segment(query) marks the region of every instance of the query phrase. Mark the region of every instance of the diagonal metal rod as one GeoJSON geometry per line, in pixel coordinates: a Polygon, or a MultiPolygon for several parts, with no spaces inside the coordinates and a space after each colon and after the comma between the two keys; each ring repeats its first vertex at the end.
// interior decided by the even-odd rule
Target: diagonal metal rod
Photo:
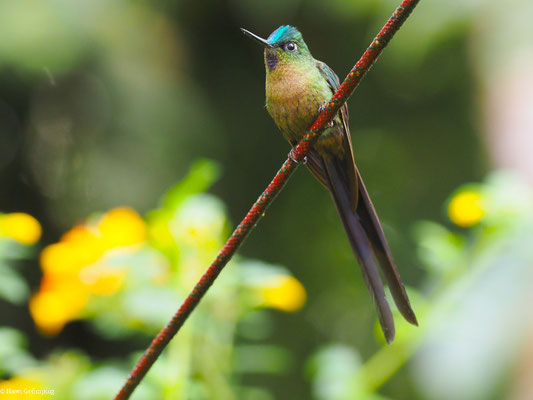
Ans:
{"type": "Polygon", "coordinates": [[[302,161],[325,127],[347,100],[376,60],[420,0],[403,0],[353,68],[298,145],[293,148],[290,155],[276,175],[234,231],[212,263],[205,272],[172,318],[153,340],[131,372],[127,380],[114,400],[127,400],[139,384],[165,347],[176,334],[244,240],[262,217],[265,211],[281,190],[298,165],[302,161]]]}

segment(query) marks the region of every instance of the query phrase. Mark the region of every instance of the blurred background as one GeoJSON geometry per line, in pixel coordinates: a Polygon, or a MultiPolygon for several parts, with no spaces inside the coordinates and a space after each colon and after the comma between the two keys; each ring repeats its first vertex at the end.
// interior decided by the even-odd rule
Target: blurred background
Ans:
{"type": "MultiPolygon", "coordinates": [[[[314,57],[330,65],[343,79],[399,2],[388,0],[195,1],[3,0],[0,4],[0,388],[1,398],[109,399],[117,392],[135,361],[172,314],[285,159],[289,148],[265,110],[263,50],[240,33],[240,26],[264,37],[284,23],[299,27],[314,57]]],[[[533,399],[533,294],[533,111],[533,28],[528,19],[533,11],[530,0],[429,2],[423,0],[348,102],[355,157],[382,222],[421,326],[411,328],[399,320],[395,344],[385,346],[371,301],[329,195],[301,166],[184,328],[159,359],[132,399],[464,399],[533,399]]]]}

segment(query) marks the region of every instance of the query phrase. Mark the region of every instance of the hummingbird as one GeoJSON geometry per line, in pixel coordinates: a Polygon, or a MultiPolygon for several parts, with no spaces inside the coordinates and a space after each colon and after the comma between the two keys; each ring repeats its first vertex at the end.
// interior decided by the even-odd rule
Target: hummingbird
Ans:
{"type": "MultiPolygon", "coordinates": [[[[419,325],[398,272],[378,217],[354,160],[348,121],[348,108],[346,103],[328,125],[307,155],[305,163],[309,170],[331,194],[354,254],[361,268],[363,277],[375,304],[379,321],[387,343],[391,344],[395,335],[394,319],[384,291],[383,282],[378,269],[379,265],[399,311],[410,324],[419,325]]],[[[264,60],[266,72],[266,109],[281,132],[292,146],[297,145],[339,86],[339,78],[329,66],[313,57],[299,30],[291,25],[284,25],[275,30],[266,40],[242,28],[243,33],[256,41],[264,47],[264,60]]]]}

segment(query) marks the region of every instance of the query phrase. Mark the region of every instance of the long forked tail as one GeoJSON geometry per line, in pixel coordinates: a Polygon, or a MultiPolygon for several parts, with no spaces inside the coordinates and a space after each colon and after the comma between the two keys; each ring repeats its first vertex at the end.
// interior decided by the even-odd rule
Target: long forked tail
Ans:
{"type": "Polygon", "coordinates": [[[376,306],[379,321],[385,336],[386,341],[390,344],[393,340],[395,335],[395,327],[391,309],[386,297],[383,285],[376,261],[374,257],[374,252],[370,237],[363,226],[363,222],[352,208],[350,198],[350,192],[346,174],[343,168],[342,161],[337,159],[323,160],[323,165],[326,172],[327,170],[327,182],[348,238],[355,255],[360,265],[365,282],[371,294],[376,306]]]}
{"type": "Polygon", "coordinates": [[[392,295],[399,311],[408,322],[414,325],[418,326],[416,316],[410,304],[409,299],[394,262],[390,249],[386,240],[376,212],[358,170],[356,173],[358,182],[358,200],[356,212],[371,243],[374,254],[378,260],[392,295]]]}

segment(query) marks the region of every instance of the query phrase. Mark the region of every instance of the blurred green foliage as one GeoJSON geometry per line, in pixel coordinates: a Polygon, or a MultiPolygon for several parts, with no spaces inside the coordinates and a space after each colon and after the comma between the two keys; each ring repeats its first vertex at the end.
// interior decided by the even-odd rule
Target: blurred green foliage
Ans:
{"type": "MultiPolygon", "coordinates": [[[[408,325],[397,313],[397,339],[392,345],[383,347],[365,362],[355,348],[340,344],[323,345],[307,362],[307,375],[312,382],[313,397],[320,400],[390,399],[375,392],[413,357],[414,380],[428,398],[443,399],[453,395],[463,399],[490,398],[502,388],[508,369],[515,361],[518,350],[529,338],[521,333],[520,326],[533,320],[524,318],[520,305],[531,302],[531,254],[529,247],[533,239],[533,191],[513,175],[500,173],[491,175],[485,184],[465,185],[458,189],[448,201],[448,212],[452,221],[458,224],[471,214],[468,230],[454,232],[437,223],[426,221],[417,224],[415,231],[420,257],[428,272],[423,288],[425,296],[410,288],[411,298],[422,324],[419,328],[408,325]],[[504,329],[494,329],[493,318],[505,320],[504,329]],[[483,368],[488,361],[494,368],[483,368]]],[[[78,303],[75,297],[90,295],[82,308],[55,327],[54,312],[63,315],[63,308],[29,305],[36,324],[45,333],[57,333],[69,319],[83,319],[91,323],[95,332],[106,338],[124,340],[136,333],[151,336],[162,327],[198,278],[207,262],[213,258],[228,234],[224,208],[217,198],[204,193],[218,174],[215,164],[204,160],[195,164],[187,177],[167,193],[159,208],[150,212],[144,237],[143,225],[135,226],[129,218],[136,218],[132,211],[114,209],[102,217],[94,217],[65,234],[59,243],[70,244],[81,228],[95,233],[106,250],[94,261],[78,269],[76,257],[67,265],[69,279],[73,267],[76,290],[64,290],[66,281],[49,266],[65,260],[42,254],[41,259],[44,276],[40,290],[32,299],[58,291],[63,303],[78,303]],[[125,270],[123,279],[110,285],[104,272],[88,281],[84,277],[97,265],[125,270]],[[49,282],[60,279],[62,287],[49,282]]],[[[237,257],[222,274],[185,327],[158,360],[133,398],[248,399],[274,399],[268,389],[244,384],[242,378],[248,375],[285,375],[293,366],[291,350],[263,342],[272,334],[272,320],[261,308],[267,307],[296,312],[303,304],[305,293],[300,284],[282,267],[237,257]]],[[[125,380],[129,366],[141,355],[135,351],[124,360],[111,359],[97,363],[80,350],[55,350],[42,361],[27,352],[26,339],[20,331],[7,327],[0,330],[0,373],[10,377],[0,388],[46,390],[53,388],[53,396],[61,399],[80,398],[91,400],[110,398],[125,380]]],[[[29,252],[11,239],[2,239],[5,265],[21,288],[18,297],[28,293],[24,281],[12,271],[13,261],[29,252]]],[[[9,291],[2,295],[7,301],[20,302],[20,297],[12,298],[9,291]]],[[[383,341],[380,328],[376,322],[375,333],[383,341]]],[[[83,238],[87,246],[95,244],[83,238]]]]}
{"type": "MultiPolygon", "coordinates": [[[[57,335],[70,320],[81,319],[90,322],[95,333],[107,339],[123,340],[138,333],[149,338],[163,327],[198,279],[206,266],[215,256],[228,234],[228,225],[223,204],[215,196],[204,193],[217,177],[218,169],[214,163],[204,160],[194,164],[188,177],[168,191],[159,208],[150,212],[145,224],[132,209],[115,209],[101,216],[94,216],[65,233],[59,242],[44,249],[41,256],[41,265],[44,274],[40,289],[29,301],[30,310],[37,326],[45,335],[57,335]]],[[[282,267],[237,257],[230,264],[207,295],[179,335],[167,348],[134,398],[182,398],[199,399],[272,398],[265,389],[242,384],[239,377],[243,374],[283,374],[290,365],[289,351],[278,346],[262,344],[269,335],[265,328],[272,322],[262,308],[273,308],[285,311],[297,311],[305,301],[305,289],[282,267]],[[246,344],[235,344],[235,338],[247,340],[246,344]]],[[[4,338],[0,351],[1,373],[12,377],[1,385],[4,389],[19,385],[40,388],[54,388],[54,399],[103,399],[112,397],[127,377],[128,370],[141,354],[134,352],[118,359],[97,363],[83,352],[76,350],[55,350],[44,360],[37,360],[27,351],[23,334],[12,328],[2,328],[0,338],[4,338]]],[[[25,285],[19,291],[13,285],[12,290],[19,296],[27,297],[29,293],[25,285]]],[[[12,298],[7,291],[4,296],[7,300],[21,302],[22,298],[12,298]]],[[[5,245],[2,256],[10,256],[5,245]]]]}
{"type": "MultiPolygon", "coordinates": [[[[363,364],[357,350],[340,344],[324,347],[311,359],[308,367],[313,380],[315,398],[323,400],[371,399],[397,398],[394,394],[389,397],[376,396],[375,391],[392,377],[403,364],[413,358],[411,374],[420,391],[429,399],[487,399],[506,398],[514,392],[509,388],[508,372],[516,362],[520,349],[527,348],[530,338],[526,329],[533,321],[521,308],[532,301],[532,255],[529,247],[533,241],[533,191],[517,177],[504,173],[490,175],[484,185],[464,185],[450,198],[449,206],[460,196],[474,190],[482,196],[483,214],[467,231],[455,232],[437,223],[427,221],[416,223],[415,232],[420,256],[428,273],[424,284],[425,300],[411,290],[415,308],[422,323],[417,329],[402,321],[398,328],[397,339],[392,345],[384,347],[363,364]]],[[[464,205],[463,211],[471,211],[470,205],[464,205]]]]}

